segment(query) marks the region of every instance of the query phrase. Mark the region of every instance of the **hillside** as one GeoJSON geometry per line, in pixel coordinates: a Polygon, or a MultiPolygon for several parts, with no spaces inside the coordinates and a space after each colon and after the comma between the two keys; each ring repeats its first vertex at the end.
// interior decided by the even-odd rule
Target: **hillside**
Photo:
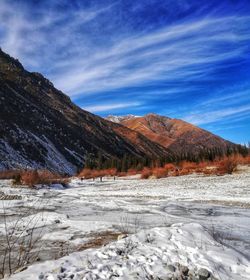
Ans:
{"type": "Polygon", "coordinates": [[[95,155],[100,151],[106,158],[113,157],[121,157],[124,153],[138,157],[155,157],[160,154],[167,155],[168,151],[156,143],[150,141],[144,136],[121,125],[112,123],[88,112],[83,110],[72,103],[69,97],[55,88],[51,82],[38,73],[32,73],[25,70],[20,62],[0,50],[0,169],[13,168],[46,168],[56,172],[72,174],[83,166],[85,155],[88,153],[95,155]]]}
{"type": "Polygon", "coordinates": [[[142,117],[136,117],[124,118],[120,117],[120,121],[119,123],[129,128],[142,134],[146,137],[152,141],[157,143],[175,153],[189,153],[196,154],[205,149],[209,149],[218,148],[224,150],[230,147],[235,147],[234,144],[219,137],[205,130],[184,121],[154,114],[148,114],[142,117]]]}

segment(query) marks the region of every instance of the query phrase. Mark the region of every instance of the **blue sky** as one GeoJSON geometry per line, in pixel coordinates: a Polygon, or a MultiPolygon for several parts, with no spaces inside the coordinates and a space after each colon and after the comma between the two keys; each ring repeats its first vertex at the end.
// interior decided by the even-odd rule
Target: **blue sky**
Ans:
{"type": "Polygon", "coordinates": [[[104,0],[100,1],[88,0],[35,0],[0,0],[0,45],[4,51],[18,58],[28,70],[41,72],[53,82],[55,86],[70,96],[73,101],[83,108],[96,114],[103,116],[110,114],[120,115],[129,114],[142,115],[151,112],[175,118],[180,118],[197,125],[234,142],[245,143],[250,140],[250,0],[236,0],[198,0],[104,0]]]}

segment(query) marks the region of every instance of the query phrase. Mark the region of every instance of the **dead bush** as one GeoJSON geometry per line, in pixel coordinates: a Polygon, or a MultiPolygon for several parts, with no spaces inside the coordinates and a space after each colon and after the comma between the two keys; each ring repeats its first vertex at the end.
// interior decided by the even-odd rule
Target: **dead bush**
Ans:
{"type": "Polygon", "coordinates": [[[237,164],[238,166],[237,158],[233,157],[228,157],[221,160],[216,163],[218,174],[222,175],[225,174],[231,174],[235,171],[237,170],[237,164]]]}
{"type": "Polygon", "coordinates": [[[67,179],[69,178],[63,178],[61,175],[53,173],[47,170],[29,170],[25,171],[20,171],[20,173],[14,177],[13,182],[14,186],[19,184],[23,185],[27,185],[31,187],[37,184],[52,184],[56,183],[61,184],[67,184],[69,180],[67,179]]]}
{"type": "Polygon", "coordinates": [[[119,173],[117,173],[117,169],[114,168],[101,170],[93,169],[84,168],[78,175],[78,177],[83,177],[85,179],[90,179],[99,178],[97,177],[101,178],[105,176],[115,176],[119,173]]]}
{"type": "Polygon", "coordinates": [[[0,179],[14,179],[18,176],[20,175],[21,171],[19,170],[2,170],[4,171],[0,171],[0,179]]]}
{"type": "Polygon", "coordinates": [[[180,169],[178,173],[178,175],[182,176],[191,174],[196,170],[192,170],[184,168],[185,169],[180,169]]]}
{"type": "Polygon", "coordinates": [[[164,169],[166,169],[168,171],[175,171],[176,167],[174,164],[170,163],[164,165],[164,169]]]}
{"type": "Polygon", "coordinates": [[[1,210],[3,213],[3,230],[1,236],[5,242],[1,243],[0,252],[0,278],[9,279],[8,276],[21,270],[27,268],[28,265],[33,263],[37,261],[39,257],[43,243],[42,238],[45,222],[43,210],[42,201],[37,201],[26,209],[22,210],[18,214],[17,218],[13,220],[13,217],[7,215],[4,202],[1,206],[1,210]],[[34,215],[31,209],[36,206],[36,209],[41,209],[42,211],[34,215]]]}
{"type": "Polygon", "coordinates": [[[187,173],[187,171],[190,172],[196,170],[198,166],[197,163],[194,162],[182,161],[180,164],[181,169],[186,170],[187,173]]]}
{"type": "Polygon", "coordinates": [[[153,171],[153,177],[154,175],[157,179],[161,178],[164,178],[168,176],[168,170],[164,168],[154,168],[153,171]]]}
{"type": "Polygon", "coordinates": [[[38,171],[34,170],[35,171],[27,171],[21,174],[21,183],[26,185],[31,186],[39,183],[39,176],[38,171]]]}
{"type": "Polygon", "coordinates": [[[120,172],[116,175],[119,177],[123,177],[127,176],[127,173],[125,172],[120,172]]]}
{"type": "Polygon", "coordinates": [[[148,168],[143,168],[142,172],[141,173],[141,179],[148,179],[149,177],[153,175],[152,169],[148,168]]]}
{"type": "Polygon", "coordinates": [[[127,174],[128,175],[130,176],[138,174],[138,171],[135,169],[128,169],[127,174]]]}

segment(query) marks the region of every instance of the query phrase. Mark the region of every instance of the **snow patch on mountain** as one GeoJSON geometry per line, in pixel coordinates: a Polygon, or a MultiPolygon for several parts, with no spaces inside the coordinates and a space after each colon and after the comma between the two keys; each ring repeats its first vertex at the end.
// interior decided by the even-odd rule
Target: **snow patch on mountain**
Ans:
{"type": "Polygon", "coordinates": [[[131,115],[133,114],[129,114],[127,115],[121,116],[109,115],[104,119],[106,119],[115,123],[120,123],[125,120],[133,119],[141,116],[131,115]]]}

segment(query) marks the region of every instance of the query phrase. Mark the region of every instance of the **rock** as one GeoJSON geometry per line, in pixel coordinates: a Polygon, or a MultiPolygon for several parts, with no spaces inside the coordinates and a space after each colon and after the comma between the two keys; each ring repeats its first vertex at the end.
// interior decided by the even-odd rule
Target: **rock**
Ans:
{"type": "Polygon", "coordinates": [[[38,278],[40,279],[38,280],[40,280],[44,279],[44,275],[45,274],[41,273],[38,278]]]}
{"type": "Polygon", "coordinates": [[[125,238],[129,236],[126,234],[120,234],[119,236],[118,234],[117,240],[120,240],[125,238]]]}
{"type": "Polygon", "coordinates": [[[167,265],[167,269],[172,272],[175,272],[176,271],[176,267],[170,264],[171,265],[167,265]]]}
{"type": "Polygon", "coordinates": [[[205,280],[209,278],[210,274],[210,273],[207,269],[203,268],[200,268],[197,273],[199,277],[199,280],[205,280]]]}
{"type": "Polygon", "coordinates": [[[55,219],[55,223],[58,223],[56,224],[61,223],[61,221],[57,219],[56,221],[55,219]]]}
{"type": "Polygon", "coordinates": [[[63,267],[60,268],[60,273],[62,273],[66,271],[67,270],[63,267]]]}
{"type": "Polygon", "coordinates": [[[184,266],[181,265],[179,269],[182,274],[184,275],[188,275],[189,269],[188,267],[184,266]]]}

